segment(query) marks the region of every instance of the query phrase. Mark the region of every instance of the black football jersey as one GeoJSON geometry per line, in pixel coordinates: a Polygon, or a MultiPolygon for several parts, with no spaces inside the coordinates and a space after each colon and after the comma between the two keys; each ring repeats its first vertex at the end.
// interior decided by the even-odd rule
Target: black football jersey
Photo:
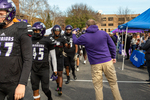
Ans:
{"type": "Polygon", "coordinates": [[[72,35],[68,36],[69,35],[65,35],[63,36],[65,40],[66,40],[69,45],[70,48],[65,47],[64,49],[64,53],[65,52],[70,55],[75,54],[75,43],[74,45],[72,35]]]}
{"type": "Polygon", "coordinates": [[[45,37],[38,39],[36,38],[32,38],[32,43],[33,57],[33,62],[48,62],[49,52],[49,51],[54,49],[54,43],[55,45],[54,40],[52,37],[45,37]]]}
{"type": "Polygon", "coordinates": [[[63,37],[59,37],[58,39],[55,39],[55,47],[54,45],[56,53],[56,57],[58,57],[62,56],[62,53],[64,49],[65,45],[67,42],[63,37]]]}
{"type": "Polygon", "coordinates": [[[15,23],[11,26],[7,28],[3,29],[1,27],[0,32],[0,83],[15,82],[26,85],[27,83],[28,77],[31,69],[32,61],[32,43],[31,39],[32,29],[31,25],[27,24],[29,23],[22,22],[18,22],[16,23],[15,23]]]}

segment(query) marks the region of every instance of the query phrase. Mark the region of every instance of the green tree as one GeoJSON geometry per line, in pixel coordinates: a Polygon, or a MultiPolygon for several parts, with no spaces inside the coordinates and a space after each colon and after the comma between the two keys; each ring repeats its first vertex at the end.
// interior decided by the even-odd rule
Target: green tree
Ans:
{"type": "Polygon", "coordinates": [[[51,19],[49,14],[48,12],[46,20],[45,25],[47,29],[52,27],[52,24],[51,19]]]}
{"type": "Polygon", "coordinates": [[[97,21],[101,21],[99,20],[100,18],[98,16],[97,12],[95,11],[90,7],[85,4],[84,4],[80,3],[82,4],[77,4],[73,5],[69,8],[67,10],[67,17],[65,21],[66,26],[67,25],[69,24],[72,25],[75,29],[77,27],[81,29],[85,27],[85,24],[88,19],[93,19],[97,21]]]}

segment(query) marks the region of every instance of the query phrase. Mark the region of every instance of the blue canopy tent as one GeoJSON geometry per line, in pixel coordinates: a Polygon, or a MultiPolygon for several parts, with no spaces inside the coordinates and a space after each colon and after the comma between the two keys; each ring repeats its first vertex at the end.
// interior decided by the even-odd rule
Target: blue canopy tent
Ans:
{"type": "MultiPolygon", "coordinates": [[[[126,31],[125,44],[124,49],[126,49],[126,47],[127,33],[128,29],[150,29],[150,8],[135,18],[128,22],[124,24],[118,26],[118,29],[122,29],[120,30],[126,29],[126,31]]],[[[123,55],[123,56],[122,70],[124,70],[124,65],[125,55],[123,55]]]]}
{"type": "Polygon", "coordinates": [[[132,29],[150,29],[150,8],[135,18],[128,22],[124,24],[118,26],[118,29],[127,29],[125,28],[132,29]]]}

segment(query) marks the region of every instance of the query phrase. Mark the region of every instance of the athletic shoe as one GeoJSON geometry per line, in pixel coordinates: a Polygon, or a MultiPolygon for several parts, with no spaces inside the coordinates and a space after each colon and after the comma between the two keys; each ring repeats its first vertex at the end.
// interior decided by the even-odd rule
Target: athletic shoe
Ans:
{"type": "Polygon", "coordinates": [[[76,70],[79,71],[79,70],[78,66],[76,70]]]}
{"type": "Polygon", "coordinates": [[[62,91],[58,91],[58,95],[61,96],[62,95],[62,91]]]}
{"type": "Polygon", "coordinates": [[[83,63],[86,64],[86,60],[85,59],[83,63]]]}
{"type": "Polygon", "coordinates": [[[59,91],[59,90],[58,86],[55,90],[55,91],[59,91]]]}

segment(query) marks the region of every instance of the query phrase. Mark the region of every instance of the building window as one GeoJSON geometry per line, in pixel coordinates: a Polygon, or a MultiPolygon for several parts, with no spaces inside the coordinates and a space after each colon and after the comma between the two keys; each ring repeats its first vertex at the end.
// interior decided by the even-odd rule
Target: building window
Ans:
{"type": "Polygon", "coordinates": [[[102,28],[101,30],[103,30],[102,28]]]}
{"type": "Polygon", "coordinates": [[[105,31],[106,33],[106,28],[105,31]]]}
{"type": "Polygon", "coordinates": [[[101,21],[106,21],[106,17],[102,18],[101,17],[101,21]]]}
{"type": "Polygon", "coordinates": [[[118,25],[124,24],[122,23],[118,23],[118,25]]]}
{"type": "Polygon", "coordinates": [[[113,21],[113,17],[108,17],[108,21],[113,21]]]}
{"type": "Polygon", "coordinates": [[[106,24],[101,24],[101,26],[106,26],[106,24]]]}
{"type": "Polygon", "coordinates": [[[126,21],[130,21],[130,18],[128,17],[127,16],[126,21]]]}
{"type": "Polygon", "coordinates": [[[121,21],[125,21],[125,18],[120,18],[117,20],[121,21]]]}
{"type": "Polygon", "coordinates": [[[137,17],[132,17],[132,19],[136,18],[137,17]]]}
{"type": "Polygon", "coordinates": [[[110,32],[110,29],[108,29],[108,32],[110,32]]]}
{"type": "Polygon", "coordinates": [[[108,26],[113,26],[113,23],[109,23],[108,26]]]}

